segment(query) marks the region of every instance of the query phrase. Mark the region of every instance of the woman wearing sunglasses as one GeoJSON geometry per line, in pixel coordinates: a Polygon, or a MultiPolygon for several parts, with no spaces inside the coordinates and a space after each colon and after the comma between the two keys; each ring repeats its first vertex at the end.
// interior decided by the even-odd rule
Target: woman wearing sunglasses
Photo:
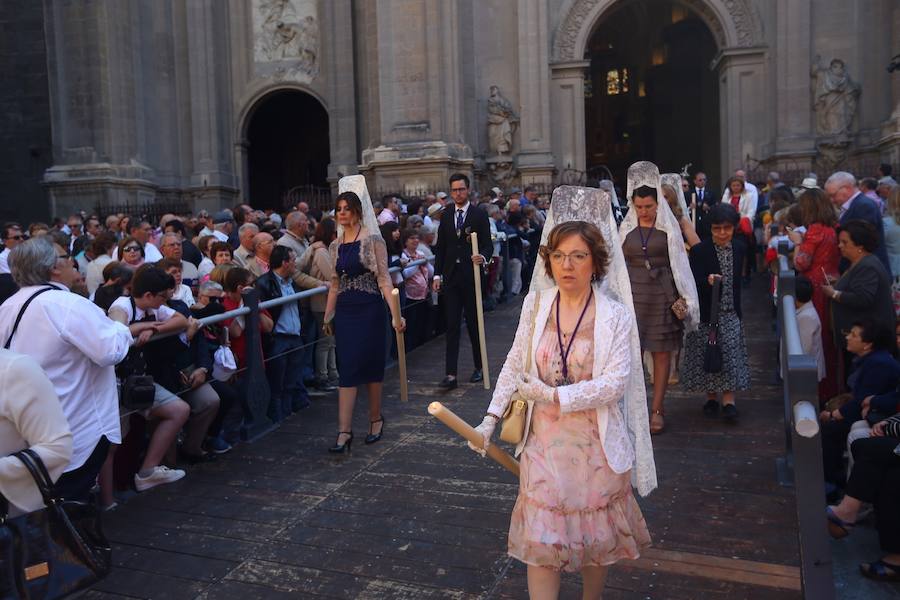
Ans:
{"type": "Polygon", "coordinates": [[[119,242],[118,251],[118,255],[122,263],[133,269],[135,269],[143,264],[145,256],[143,245],[133,237],[127,236],[119,242]]]}

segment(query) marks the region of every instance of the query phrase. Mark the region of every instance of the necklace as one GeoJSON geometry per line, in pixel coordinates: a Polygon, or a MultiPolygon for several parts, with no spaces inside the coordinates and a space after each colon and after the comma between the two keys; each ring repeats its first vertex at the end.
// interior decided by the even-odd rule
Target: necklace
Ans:
{"type": "Polygon", "coordinates": [[[648,227],[648,233],[646,238],[644,238],[642,227],[638,223],[638,231],[641,243],[642,250],[645,258],[645,266],[648,271],[652,269],[648,251],[648,245],[653,232],[656,228],[653,226],[648,227]]]}
{"type": "Polygon", "coordinates": [[[558,344],[561,357],[561,361],[562,381],[557,385],[570,385],[574,383],[569,376],[567,361],[575,338],[588,308],[593,297],[593,290],[591,290],[583,308],[567,345],[564,347],[560,322],[560,294],[558,291],[555,299],[556,307],[556,321],[558,344]]]}

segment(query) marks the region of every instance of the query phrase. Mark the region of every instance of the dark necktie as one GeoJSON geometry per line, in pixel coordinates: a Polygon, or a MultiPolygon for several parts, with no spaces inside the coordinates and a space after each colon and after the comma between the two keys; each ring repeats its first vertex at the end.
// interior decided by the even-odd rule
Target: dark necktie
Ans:
{"type": "Polygon", "coordinates": [[[462,230],[464,221],[463,212],[462,208],[457,210],[456,226],[457,234],[462,230]]]}

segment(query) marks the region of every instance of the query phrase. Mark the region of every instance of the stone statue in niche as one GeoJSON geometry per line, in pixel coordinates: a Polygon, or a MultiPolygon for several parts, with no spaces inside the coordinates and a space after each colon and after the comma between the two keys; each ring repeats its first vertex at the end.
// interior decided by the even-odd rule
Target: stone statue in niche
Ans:
{"type": "Polygon", "coordinates": [[[828,137],[847,138],[850,134],[852,123],[856,113],[861,90],[860,85],[852,80],[847,72],[845,63],[840,59],[833,59],[827,69],[821,65],[821,56],[816,56],[811,73],[814,86],[813,106],[816,116],[816,132],[819,137],[828,137]]]}
{"type": "Polygon", "coordinates": [[[519,117],[514,110],[510,101],[503,96],[498,86],[494,85],[490,87],[490,95],[488,101],[488,132],[489,150],[492,155],[508,154],[512,151],[513,143],[513,134],[519,122],[519,117]]]}
{"type": "Polygon", "coordinates": [[[259,75],[302,81],[308,81],[317,74],[317,61],[319,41],[316,0],[253,0],[254,47],[254,58],[259,75]]]}

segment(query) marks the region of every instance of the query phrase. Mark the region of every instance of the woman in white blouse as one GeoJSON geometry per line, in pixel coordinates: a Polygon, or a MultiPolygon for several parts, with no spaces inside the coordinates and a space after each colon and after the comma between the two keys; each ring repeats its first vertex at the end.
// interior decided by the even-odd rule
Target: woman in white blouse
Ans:
{"type": "Polygon", "coordinates": [[[72,434],[53,386],[38,364],[30,357],[0,348],[0,389],[5,390],[0,396],[0,494],[9,501],[11,517],[43,508],[44,503],[31,475],[22,462],[10,454],[31,447],[39,456],[55,482],[68,465],[72,455],[72,434]]]}
{"type": "MultiPolygon", "coordinates": [[[[540,251],[542,262],[534,278],[547,274],[553,285],[534,285],[525,300],[515,340],[497,382],[493,400],[478,430],[487,444],[514,391],[529,403],[525,437],[515,450],[521,461],[519,495],[511,517],[508,553],[526,564],[530,598],[557,598],[561,572],[582,572],[585,598],[599,598],[604,586],[607,566],[623,559],[635,559],[650,542],[647,526],[631,490],[629,476],[638,453],[638,489],[647,494],[655,485],[655,474],[643,470],[650,449],[645,397],[642,393],[643,413],[626,419],[624,397],[630,388],[638,347],[633,309],[611,298],[604,283],[611,250],[599,228],[591,222],[572,220],[555,225],[553,210],[562,205],[583,207],[585,188],[560,188],[555,192],[546,228],[552,228],[540,251]],[[634,448],[628,436],[634,425],[642,430],[634,448]],[[524,364],[529,343],[532,350],[530,364],[524,364]]],[[[624,270],[619,249],[617,268],[624,270]]],[[[610,225],[615,229],[606,199],[610,225]]]]}

